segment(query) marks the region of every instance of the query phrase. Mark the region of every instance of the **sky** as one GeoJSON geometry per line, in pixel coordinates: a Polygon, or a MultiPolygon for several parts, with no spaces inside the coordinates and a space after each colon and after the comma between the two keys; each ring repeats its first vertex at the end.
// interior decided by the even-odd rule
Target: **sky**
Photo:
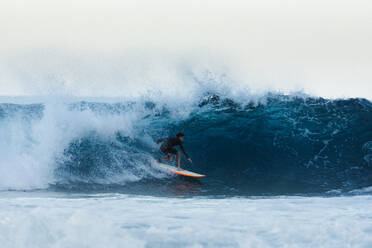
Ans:
{"type": "Polygon", "coordinates": [[[203,71],[210,71],[218,78],[226,74],[233,84],[248,88],[253,92],[274,91],[286,92],[301,91],[313,95],[332,98],[343,97],[361,97],[372,99],[372,2],[365,0],[208,0],[159,0],[155,1],[137,0],[89,0],[32,0],[1,0],[0,8],[0,95],[6,96],[21,95],[45,95],[57,93],[79,96],[119,96],[132,91],[139,94],[149,88],[165,90],[170,94],[177,93],[169,88],[183,89],[187,83],[180,67],[185,68],[197,74],[203,71]]]}

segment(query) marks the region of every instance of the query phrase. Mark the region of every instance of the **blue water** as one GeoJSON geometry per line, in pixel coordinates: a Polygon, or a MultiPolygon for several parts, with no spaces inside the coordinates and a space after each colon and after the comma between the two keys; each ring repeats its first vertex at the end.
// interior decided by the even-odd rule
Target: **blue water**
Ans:
{"type": "Polygon", "coordinates": [[[269,94],[253,100],[238,100],[207,92],[200,97],[188,101],[156,101],[152,99],[118,100],[97,99],[93,100],[38,99],[32,103],[19,99],[0,104],[0,243],[8,247],[372,247],[372,215],[371,209],[372,175],[372,103],[364,99],[341,99],[333,100],[306,96],[269,94]],[[202,180],[171,175],[156,167],[155,158],[161,156],[156,139],[174,135],[178,132],[186,133],[184,145],[194,162],[190,164],[183,158],[183,168],[208,175],[202,180]]]}
{"type": "MultiPolygon", "coordinates": [[[[110,103],[81,101],[61,104],[0,104],[0,116],[3,156],[16,160],[22,155],[30,157],[36,170],[49,175],[44,178],[39,174],[41,182],[34,181],[25,187],[58,190],[77,190],[110,191],[148,195],[173,194],[169,189],[181,184],[189,188],[192,195],[259,195],[296,194],[322,194],[332,190],[344,192],[371,186],[372,172],[372,103],[363,99],[330,100],[319,98],[273,95],[266,95],[264,102],[239,103],[210,93],[189,107],[187,114],[180,115],[181,107],[176,108],[151,101],[110,103]],[[174,135],[183,131],[186,135],[184,145],[194,161],[193,165],[183,160],[184,168],[207,174],[206,179],[198,180],[160,175],[154,168],[153,158],[161,156],[154,141],[159,138],[174,135]],[[34,151],[45,147],[48,151],[34,151]],[[14,154],[13,159],[9,154],[10,149],[14,154]]],[[[17,185],[10,184],[1,188],[17,189],[17,185]]]]}

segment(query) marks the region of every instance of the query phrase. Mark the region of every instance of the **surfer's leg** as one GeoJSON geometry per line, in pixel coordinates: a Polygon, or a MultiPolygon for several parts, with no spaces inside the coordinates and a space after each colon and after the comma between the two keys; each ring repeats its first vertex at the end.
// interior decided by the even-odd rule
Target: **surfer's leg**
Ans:
{"type": "Polygon", "coordinates": [[[176,149],[172,148],[165,148],[167,149],[162,149],[162,152],[167,155],[167,156],[158,160],[158,162],[165,161],[173,161],[173,155],[177,155],[177,153],[178,153],[176,149]]]}
{"type": "Polygon", "coordinates": [[[169,148],[165,147],[161,146],[163,147],[160,147],[160,150],[163,151],[161,152],[167,156],[163,158],[159,158],[157,161],[160,163],[162,161],[168,161],[172,159],[170,159],[169,148]]]}
{"type": "Polygon", "coordinates": [[[181,155],[179,151],[177,151],[177,156],[178,170],[179,170],[183,169],[180,167],[181,159],[181,155]]]}
{"type": "Polygon", "coordinates": [[[172,161],[173,160],[171,156],[167,155],[166,157],[158,159],[158,162],[165,161],[170,161],[168,160],[172,161]]]}
{"type": "Polygon", "coordinates": [[[168,148],[167,151],[168,160],[171,161],[173,161],[173,155],[176,155],[177,154],[177,150],[173,148],[168,148]]]}

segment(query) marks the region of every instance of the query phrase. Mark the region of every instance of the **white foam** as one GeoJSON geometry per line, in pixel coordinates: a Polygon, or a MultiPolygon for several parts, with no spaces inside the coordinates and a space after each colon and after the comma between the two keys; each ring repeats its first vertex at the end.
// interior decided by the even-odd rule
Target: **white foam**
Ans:
{"type": "Polygon", "coordinates": [[[368,187],[365,187],[363,188],[350,191],[350,193],[355,194],[363,194],[372,193],[372,186],[368,187]]]}
{"type": "MultiPolygon", "coordinates": [[[[64,151],[72,141],[85,136],[90,132],[95,132],[101,139],[114,141],[117,132],[124,136],[131,137],[138,137],[134,125],[140,126],[139,119],[143,114],[140,109],[125,112],[118,114],[102,113],[98,114],[92,111],[88,110],[83,111],[70,109],[68,104],[54,103],[48,103],[45,106],[41,119],[35,119],[27,120],[28,116],[17,115],[10,117],[6,117],[0,121],[1,128],[0,131],[0,189],[24,189],[43,188],[47,187],[50,183],[54,183],[56,179],[53,172],[57,165],[57,161],[62,162],[67,158],[62,155],[64,151]]],[[[140,177],[133,175],[129,171],[124,175],[116,175],[110,178],[115,182],[132,181],[139,180],[140,177]]],[[[137,165],[137,169],[143,171],[144,174],[152,172],[146,168],[150,166],[139,163],[137,165]]],[[[147,136],[142,138],[146,140],[147,136]]]]}
{"type": "Polygon", "coordinates": [[[290,197],[282,197],[263,199],[248,199],[244,198],[226,199],[213,199],[193,198],[189,199],[145,197],[118,195],[99,195],[86,198],[56,198],[52,196],[42,197],[37,196],[19,197],[9,194],[0,198],[0,241],[3,247],[11,248],[26,247],[92,247],[250,247],[370,247],[372,243],[372,211],[370,207],[372,200],[371,196],[323,198],[313,197],[308,198],[290,197]]]}

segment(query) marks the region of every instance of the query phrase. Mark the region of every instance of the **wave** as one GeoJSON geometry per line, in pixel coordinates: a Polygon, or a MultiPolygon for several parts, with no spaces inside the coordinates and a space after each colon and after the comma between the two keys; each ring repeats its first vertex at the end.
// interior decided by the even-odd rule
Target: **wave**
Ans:
{"type": "Polygon", "coordinates": [[[333,100],[304,96],[269,94],[257,101],[239,101],[216,94],[207,92],[198,99],[187,104],[173,104],[146,100],[111,102],[79,101],[68,103],[0,104],[0,189],[13,189],[58,188],[79,190],[85,188],[105,189],[109,187],[138,192],[162,191],[166,185],[186,185],[201,192],[217,194],[222,193],[245,194],[310,193],[325,192],[336,189],[348,191],[371,186],[372,176],[372,103],[364,99],[343,99],[333,100]],[[200,182],[171,176],[155,169],[153,160],[160,155],[155,140],[160,137],[170,136],[180,131],[186,133],[185,148],[194,160],[194,164],[185,164],[185,168],[207,174],[207,178],[200,182]]]}

